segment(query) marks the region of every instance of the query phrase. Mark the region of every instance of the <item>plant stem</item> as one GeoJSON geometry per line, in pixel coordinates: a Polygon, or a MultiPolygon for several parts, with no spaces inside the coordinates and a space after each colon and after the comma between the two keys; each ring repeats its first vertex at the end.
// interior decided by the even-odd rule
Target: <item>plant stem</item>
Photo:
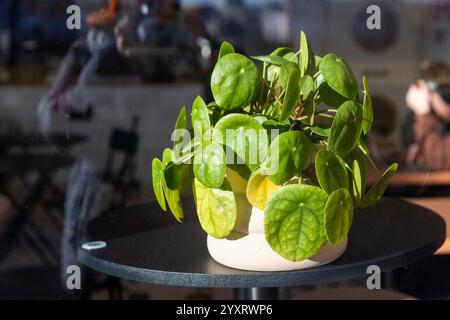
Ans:
{"type": "Polygon", "coordinates": [[[267,65],[265,62],[263,65],[263,86],[260,91],[260,93],[259,100],[258,100],[261,105],[262,103],[262,101],[264,89],[266,85],[267,81],[266,80],[266,73],[267,65]]]}
{"type": "Polygon", "coordinates": [[[316,100],[320,97],[320,93],[318,89],[315,94],[313,99],[316,100]]]}
{"type": "Polygon", "coordinates": [[[316,111],[315,114],[325,113],[329,112],[327,113],[337,113],[338,110],[336,109],[324,109],[322,110],[316,111]]]}
{"type": "Polygon", "coordinates": [[[315,113],[316,116],[319,116],[329,118],[334,118],[334,116],[326,113],[318,112],[320,113],[315,113]]]}
{"type": "Polygon", "coordinates": [[[345,167],[352,173],[353,173],[353,169],[346,163],[344,163],[345,167]]]}
{"type": "Polygon", "coordinates": [[[278,99],[279,97],[274,96],[275,99],[277,103],[281,106],[282,106],[282,104],[280,100],[278,99]]]}
{"type": "Polygon", "coordinates": [[[381,178],[382,176],[382,175],[378,168],[371,157],[370,154],[366,153],[364,149],[361,145],[358,144],[358,147],[362,152],[368,160],[370,164],[373,168],[375,171],[378,177],[381,178]]]}

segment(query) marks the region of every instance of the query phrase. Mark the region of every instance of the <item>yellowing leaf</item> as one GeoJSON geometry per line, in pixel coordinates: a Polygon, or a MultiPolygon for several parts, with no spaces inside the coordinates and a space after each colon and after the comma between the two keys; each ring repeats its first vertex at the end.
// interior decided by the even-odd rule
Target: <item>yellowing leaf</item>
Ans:
{"type": "Polygon", "coordinates": [[[247,180],[243,179],[237,172],[229,168],[227,168],[226,174],[228,182],[230,183],[232,189],[235,194],[244,194],[246,193],[247,185],[247,180]]]}
{"type": "Polygon", "coordinates": [[[195,192],[195,201],[197,209],[197,214],[201,225],[204,231],[210,235],[217,238],[224,238],[230,234],[234,227],[236,221],[237,211],[237,207],[235,197],[228,182],[225,179],[224,183],[220,189],[210,188],[206,187],[197,180],[194,181],[195,192]]]}
{"type": "Polygon", "coordinates": [[[259,209],[264,210],[266,202],[272,193],[281,187],[272,182],[267,175],[262,175],[260,171],[255,171],[252,175],[249,180],[247,186],[246,194],[249,201],[253,206],[259,209]]]}

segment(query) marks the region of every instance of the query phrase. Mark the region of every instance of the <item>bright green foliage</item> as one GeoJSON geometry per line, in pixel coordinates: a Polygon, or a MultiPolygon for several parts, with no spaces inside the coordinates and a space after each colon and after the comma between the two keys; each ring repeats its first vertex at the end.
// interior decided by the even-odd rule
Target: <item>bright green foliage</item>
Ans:
{"type": "Polygon", "coordinates": [[[287,185],[275,192],[266,204],[264,221],[266,238],[270,246],[278,253],[285,258],[292,261],[299,261],[311,257],[321,249],[326,239],[324,227],[324,211],[327,195],[324,191],[317,187],[305,185],[287,185]]]}
{"type": "Polygon", "coordinates": [[[363,76],[361,89],[350,67],[343,59],[332,53],[322,57],[316,56],[305,34],[301,31],[299,48],[296,52],[290,48],[277,48],[269,54],[249,58],[236,52],[230,43],[224,42],[220,48],[219,57],[211,77],[211,87],[214,100],[205,102],[200,96],[193,102],[190,122],[186,108],[181,109],[175,127],[194,134],[189,142],[174,141],[175,152],[167,148],[163,153],[162,160],[154,159],[152,163],[153,188],[158,203],[165,212],[168,207],[178,221],[182,221],[181,191],[193,186],[198,218],[204,231],[217,238],[229,237],[235,225],[238,212],[236,200],[230,181],[235,191],[234,179],[227,173],[234,172],[244,179],[243,189],[252,205],[264,210],[265,237],[272,249],[285,259],[299,261],[314,256],[328,242],[336,246],[345,239],[350,230],[355,209],[373,206],[378,202],[388,186],[389,180],[397,169],[397,164],[391,165],[370,190],[366,191],[366,166],[374,166],[369,149],[364,142],[373,125],[373,107],[367,79],[363,76]]]}

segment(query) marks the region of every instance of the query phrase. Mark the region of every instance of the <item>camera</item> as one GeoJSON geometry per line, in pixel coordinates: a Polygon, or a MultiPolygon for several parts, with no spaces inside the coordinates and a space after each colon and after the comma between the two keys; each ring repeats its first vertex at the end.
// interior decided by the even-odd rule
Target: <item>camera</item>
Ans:
{"type": "Polygon", "coordinates": [[[450,84],[444,86],[442,85],[438,85],[435,81],[429,80],[426,81],[429,90],[432,91],[437,92],[442,98],[445,102],[450,104],[450,84]]]}

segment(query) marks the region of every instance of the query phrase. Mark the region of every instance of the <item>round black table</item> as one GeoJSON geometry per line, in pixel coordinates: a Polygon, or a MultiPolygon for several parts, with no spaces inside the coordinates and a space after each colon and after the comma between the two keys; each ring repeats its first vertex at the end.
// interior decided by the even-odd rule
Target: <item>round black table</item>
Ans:
{"type": "Polygon", "coordinates": [[[357,210],[349,237],[348,247],[342,257],[327,265],[304,270],[284,272],[253,272],[237,270],[220,265],[209,256],[206,245],[206,236],[201,230],[198,222],[194,220],[192,203],[186,211],[192,214],[184,224],[170,225],[167,219],[171,219],[169,214],[164,215],[155,203],[129,208],[111,213],[92,222],[88,231],[90,241],[105,241],[107,246],[102,249],[89,251],[79,248],[78,253],[80,261],[94,270],[125,279],[156,284],[196,287],[247,288],[247,298],[276,298],[274,287],[314,284],[338,281],[369,276],[366,269],[371,265],[378,265],[383,272],[407,265],[433,254],[445,240],[445,223],[441,217],[429,210],[399,199],[383,198],[373,209],[357,210]]]}

